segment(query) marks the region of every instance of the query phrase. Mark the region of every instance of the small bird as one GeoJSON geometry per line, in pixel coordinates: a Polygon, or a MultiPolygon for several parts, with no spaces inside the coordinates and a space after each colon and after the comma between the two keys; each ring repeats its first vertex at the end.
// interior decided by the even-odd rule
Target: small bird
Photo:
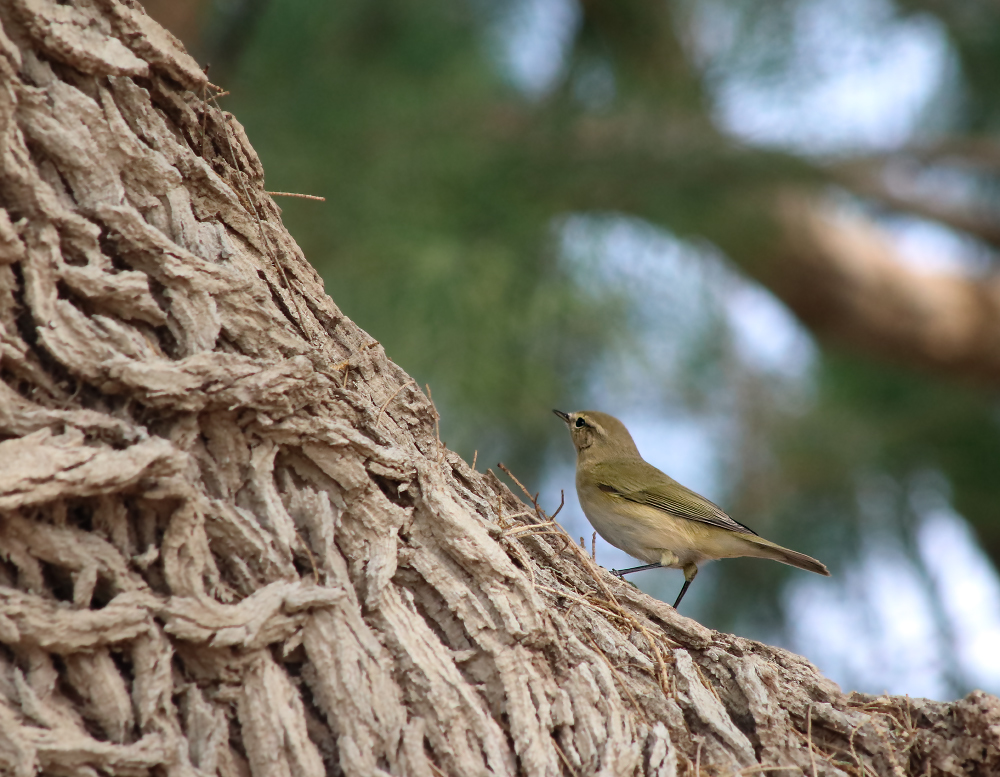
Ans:
{"type": "Polygon", "coordinates": [[[577,451],[576,488],[583,511],[597,532],[612,545],[647,563],[641,566],[611,572],[617,576],[659,567],[682,569],[686,579],[673,607],[678,607],[698,571],[698,564],[708,560],[746,556],[771,559],[826,576],[831,575],[825,565],[809,556],[780,546],[759,536],[749,528],[735,521],[714,503],[678,483],[642,458],[629,432],[621,421],[605,413],[594,411],[568,413],[553,410],[567,425],[577,451]]]}

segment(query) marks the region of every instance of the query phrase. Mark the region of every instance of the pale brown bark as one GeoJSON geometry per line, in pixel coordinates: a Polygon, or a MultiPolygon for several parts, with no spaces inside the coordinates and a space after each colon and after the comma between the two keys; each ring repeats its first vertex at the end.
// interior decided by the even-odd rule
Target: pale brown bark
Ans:
{"type": "Polygon", "coordinates": [[[212,91],[194,62],[134,4],[106,0],[13,0],[0,4],[0,376],[0,773],[73,775],[568,774],[728,775],[781,764],[811,775],[995,774],[1000,767],[1000,701],[979,692],[957,703],[845,695],[800,656],[707,629],[596,569],[569,539],[514,497],[491,473],[480,474],[439,443],[432,404],[371,338],[342,315],[286,230],[263,187],[263,169],[238,123],[202,99],[212,91]]]}

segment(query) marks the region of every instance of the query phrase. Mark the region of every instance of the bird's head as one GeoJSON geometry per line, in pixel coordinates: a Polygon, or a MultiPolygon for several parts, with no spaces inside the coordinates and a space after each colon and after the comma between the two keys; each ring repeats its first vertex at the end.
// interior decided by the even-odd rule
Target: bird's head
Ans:
{"type": "Polygon", "coordinates": [[[639,456],[638,451],[630,434],[622,422],[610,415],[597,411],[580,411],[568,413],[557,410],[553,410],[567,425],[578,455],[603,459],[614,458],[622,456],[639,456]]]}

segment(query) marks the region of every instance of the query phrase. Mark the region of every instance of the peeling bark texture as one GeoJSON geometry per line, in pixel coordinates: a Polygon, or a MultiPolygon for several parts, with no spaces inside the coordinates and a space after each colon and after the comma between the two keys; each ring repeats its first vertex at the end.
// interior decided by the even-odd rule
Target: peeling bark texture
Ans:
{"type": "Polygon", "coordinates": [[[709,630],[593,566],[586,554],[538,510],[521,502],[491,473],[479,474],[439,442],[434,407],[373,340],[338,311],[263,190],[263,169],[238,122],[205,99],[214,90],[182,47],[132,2],[116,0],[4,0],[0,5],[0,177],[0,773],[7,775],[414,775],[733,775],[776,766],[805,775],[994,775],[1000,772],[1000,700],[978,692],[956,703],[844,694],[800,656],[709,630]]]}
{"type": "Polygon", "coordinates": [[[817,335],[890,361],[991,386],[1000,385],[1000,279],[995,274],[980,278],[946,272],[917,270],[899,258],[887,236],[868,220],[838,213],[815,198],[796,191],[779,198],[778,216],[786,239],[768,267],[753,270],[817,335]]]}

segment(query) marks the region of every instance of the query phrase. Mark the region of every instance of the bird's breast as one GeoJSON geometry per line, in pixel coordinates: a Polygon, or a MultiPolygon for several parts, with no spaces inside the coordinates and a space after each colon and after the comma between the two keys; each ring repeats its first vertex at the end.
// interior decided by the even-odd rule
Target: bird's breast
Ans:
{"type": "Polygon", "coordinates": [[[602,491],[597,486],[578,486],[578,494],[584,513],[597,532],[610,544],[647,563],[660,563],[664,548],[677,552],[691,545],[689,534],[681,524],[683,520],[657,510],[602,491]]]}
{"type": "Polygon", "coordinates": [[[676,516],[654,507],[634,502],[601,490],[597,484],[580,483],[578,479],[577,490],[583,511],[594,528],[610,544],[647,563],[660,563],[665,549],[676,555],[680,567],[690,562],[697,563],[709,559],[746,554],[728,545],[743,539],[733,533],[707,524],[676,516]]]}

